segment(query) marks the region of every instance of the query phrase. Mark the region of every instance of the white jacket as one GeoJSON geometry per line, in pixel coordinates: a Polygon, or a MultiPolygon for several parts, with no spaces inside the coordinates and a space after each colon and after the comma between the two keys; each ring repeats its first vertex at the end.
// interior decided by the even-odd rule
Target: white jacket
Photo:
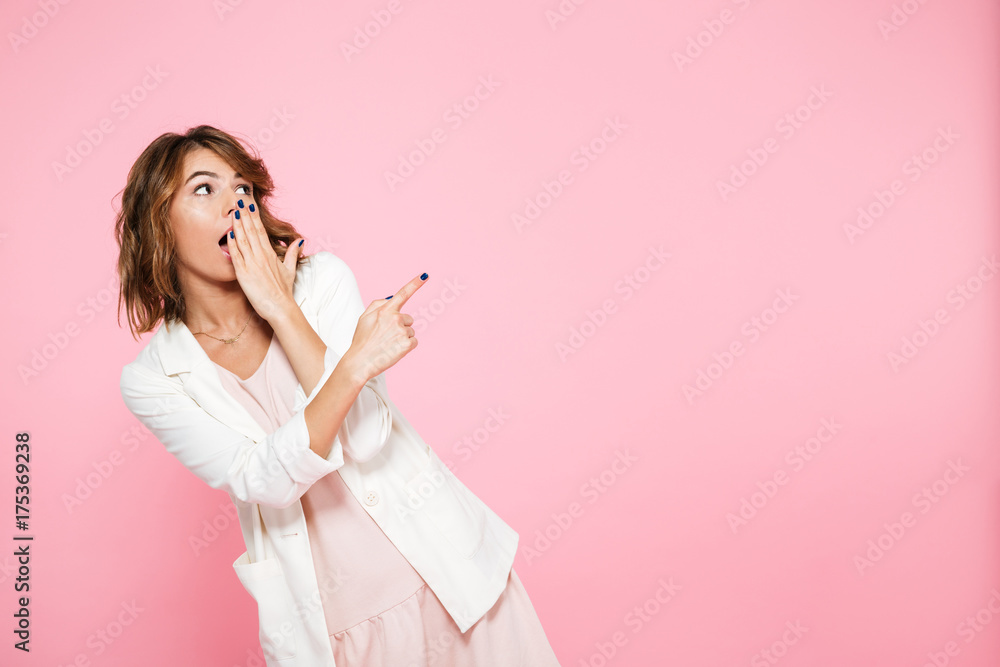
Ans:
{"type": "Polygon", "coordinates": [[[463,633],[490,609],[503,591],[516,553],[519,535],[457,479],[406,420],[387,395],[384,374],[371,379],[360,392],[326,459],[311,450],[303,413],[352,342],[356,324],[364,308],[353,272],[342,259],[328,252],[318,252],[297,268],[293,297],[327,347],[322,378],[307,398],[301,385],[297,386],[294,416],[269,436],[221,384],[216,367],[184,324],[161,325],[133,362],[123,367],[120,386],[125,405],[180,462],[211,487],[227,491],[237,509],[247,549],[233,564],[237,575],[258,604],[261,643],[268,666],[335,667],[322,608],[323,599],[313,563],[300,497],[315,481],[337,470],[355,497],[434,592],[463,633]]]}

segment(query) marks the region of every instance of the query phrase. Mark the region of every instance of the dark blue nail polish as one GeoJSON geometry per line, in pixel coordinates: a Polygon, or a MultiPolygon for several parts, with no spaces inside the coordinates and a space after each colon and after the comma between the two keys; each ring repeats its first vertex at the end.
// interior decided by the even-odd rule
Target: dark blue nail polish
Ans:
{"type": "Polygon", "coordinates": [[[235,217],[236,219],[240,219],[240,212],[241,211],[237,210],[235,212],[235,217]]]}
{"type": "Polygon", "coordinates": [[[238,204],[239,208],[244,208],[244,205],[242,200],[238,200],[238,204]]]}
{"type": "Polygon", "coordinates": [[[255,205],[251,203],[249,207],[249,209],[251,212],[255,212],[255,205]]]}
{"type": "Polygon", "coordinates": [[[392,295],[385,297],[385,299],[391,299],[392,297],[392,295]]]}
{"type": "Polygon", "coordinates": [[[428,274],[426,272],[422,274],[421,274],[420,278],[421,280],[425,280],[428,278],[428,274]]]}
{"type": "Polygon", "coordinates": [[[304,239],[301,239],[297,245],[301,247],[304,242],[304,239]]]}
{"type": "Polygon", "coordinates": [[[230,239],[234,239],[234,232],[231,230],[229,234],[230,239]]]}

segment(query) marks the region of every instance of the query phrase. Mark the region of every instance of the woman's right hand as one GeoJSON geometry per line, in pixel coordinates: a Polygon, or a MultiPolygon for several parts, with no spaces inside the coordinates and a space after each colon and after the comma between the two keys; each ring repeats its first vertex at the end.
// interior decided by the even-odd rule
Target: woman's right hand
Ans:
{"type": "Polygon", "coordinates": [[[418,343],[411,325],[414,320],[411,315],[399,312],[403,305],[427,280],[417,276],[390,298],[372,301],[359,318],[350,348],[344,355],[352,365],[355,371],[367,381],[388,369],[416,347],[418,343]]]}

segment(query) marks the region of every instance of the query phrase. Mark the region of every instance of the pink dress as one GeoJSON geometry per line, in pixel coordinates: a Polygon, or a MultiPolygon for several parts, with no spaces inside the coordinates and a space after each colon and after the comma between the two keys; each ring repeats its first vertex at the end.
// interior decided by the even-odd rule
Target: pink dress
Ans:
{"type": "MultiPolygon", "coordinates": [[[[301,498],[317,578],[323,595],[323,610],[337,667],[560,667],[532,605],[512,567],[506,588],[492,608],[463,635],[428,585],[371,518],[336,472],[319,479],[301,498]]],[[[278,340],[274,335],[261,366],[246,380],[216,364],[223,385],[248,411],[268,434],[291,417],[297,378],[278,340]]]]}

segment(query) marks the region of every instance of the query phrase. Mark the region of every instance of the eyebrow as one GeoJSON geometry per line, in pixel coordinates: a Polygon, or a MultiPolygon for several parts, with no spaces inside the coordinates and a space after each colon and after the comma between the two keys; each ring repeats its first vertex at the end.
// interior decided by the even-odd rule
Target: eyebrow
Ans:
{"type": "MultiPolygon", "coordinates": [[[[189,182],[197,177],[202,176],[207,176],[221,181],[220,176],[213,172],[201,170],[202,171],[197,171],[191,174],[185,182],[185,186],[189,182]]],[[[239,173],[234,173],[234,179],[243,179],[242,175],[239,173]]]]}

